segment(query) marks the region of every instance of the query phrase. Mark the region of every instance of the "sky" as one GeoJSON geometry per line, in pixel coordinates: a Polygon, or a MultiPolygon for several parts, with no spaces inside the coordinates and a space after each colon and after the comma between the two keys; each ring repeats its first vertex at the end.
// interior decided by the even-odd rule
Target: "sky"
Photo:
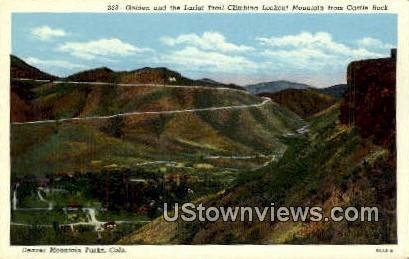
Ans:
{"type": "Polygon", "coordinates": [[[104,66],[116,70],[132,70],[144,67],[167,67],[193,79],[209,78],[222,82],[243,85],[276,80],[285,80],[309,84],[318,87],[324,87],[345,82],[346,68],[349,62],[356,60],[389,56],[390,49],[397,45],[397,16],[392,14],[219,14],[147,14],[45,13],[15,13],[12,18],[12,53],[41,70],[60,76],[65,76],[88,69],[104,66]]]}

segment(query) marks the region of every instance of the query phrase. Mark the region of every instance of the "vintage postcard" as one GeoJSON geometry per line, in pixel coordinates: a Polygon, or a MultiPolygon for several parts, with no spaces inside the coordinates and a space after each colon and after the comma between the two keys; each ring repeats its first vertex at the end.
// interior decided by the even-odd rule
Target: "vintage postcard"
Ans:
{"type": "Polygon", "coordinates": [[[185,1],[25,1],[1,1],[1,77],[2,205],[1,258],[107,257],[134,258],[226,258],[317,257],[408,258],[408,161],[408,56],[409,1],[350,1],[259,1],[185,1]]]}

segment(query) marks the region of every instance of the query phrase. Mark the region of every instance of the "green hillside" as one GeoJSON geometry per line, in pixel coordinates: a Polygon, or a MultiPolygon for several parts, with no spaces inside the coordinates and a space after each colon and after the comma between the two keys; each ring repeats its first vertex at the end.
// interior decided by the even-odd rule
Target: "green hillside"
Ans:
{"type": "Polygon", "coordinates": [[[396,242],[396,217],[395,204],[393,155],[386,149],[361,138],[354,129],[338,124],[339,103],[309,119],[310,131],[307,136],[288,137],[280,139],[288,147],[281,160],[255,172],[243,172],[233,187],[223,192],[199,199],[195,203],[203,203],[204,207],[213,206],[257,206],[261,207],[268,206],[273,202],[278,206],[293,206],[298,203],[307,206],[322,206],[326,211],[332,206],[378,206],[380,213],[380,222],[311,222],[258,222],[223,222],[219,219],[215,222],[165,222],[161,217],[121,240],[120,244],[252,244],[309,244],[313,243],[334,244],[379,244],[396,242]]]}
{"type": "MultiPolygon", "coordinates": [[[[155,111],[204,108],[218,106],[245,105],[260,102],[260,99],[252,96],[243,91],[225,90],[221,89],[216,93],[211,88],[194,87],[181,89],[176,87],[160,86],[133,86],[112,84],[100,85],[84,84],[62,83],[49,83],[33,86],[28,82],[19,82],[19,84],[13,82],[13,89],[24,89],[24,95],[16,94],[25,101],[32,108],[30,113],[23,116],[12,117],[11,121],[29,121],[49,119],[55,119],[90,116],[102,116],[137,111],[155,111]],[[30,99],[23,99],[30,94],[30,99]]],[[[20,109],[17,104],[12,110],[20,109]]]]}
{"type": "MultiPolygon", "coordinates": [[[[296,114],[268,99],[251,95],[244,91],[210,86],[215,83],[206,79],[203,85],[188,87],[165,85],[129,85],[114,83],[96,83],[55,81],[11,80],[11,120],[10,137],[12,208],[11,243],[22,245],[79,244],[112,244],[159,216],[162,201],[187,201],[216,193],[232,185],[241,172],[254,171],[280,158],[287,147],[281,139],[282,135],[297,134],[296,130],[304,126],[305,122],[296,114]],[[119,222],[115,230],[97,232],[96,227],[112,221],[119,222]],[[95,214],[86,209],[70,213],[63,212],[69,206],[92,209],[95,214]],[[69,224],[85,222],[73,230],[69,224]],[[90,223],[91,215],[97,219],[90,223]],[[62,191],[53,194],[53,189],[62,191]]],[[[109,69],[97,70],[100,80],[108,80],[111,73],[109,69]]],[[[82,78],[89,76],[95,81],[94,72],[77,75],[82,78]]]]}
{"type": "MultiPolygon", "coordinates": [[[[128,72],[115,72],[107,68],[82,72],[58,81],[52,77],[46,80],[11,80],[11,107],[10,146],[11,168],[11,244],[16,245],[85,244],[253,244],[377,244],[396,243],[396,150],[394,146],[394,126],[380,128],[386,117],[394,123],[394,81],[375,80],[362,72],[347,76],[358,88],[352,86],[340,101],[311,89],[287,89],[277,93],[255,96],[239,89],[229,89],[209,79],[191,80],[165,68],[145,68],[128,72]],[[256,206],[261,208],[271,206],[322,206],[325,217],[332,206],[378,206],[380,222],[271,221],[235,222],[184,222],[168,223],[161,218],[164,203],[173,204],[188,202],[217,207],[256,206]],[[359,93],[361,99],[357,105],[347,98],[359,93]],[[367,114],[380,114],[375,118],[367,119],[367,114]]],[[[386,69],[387,79],[394,78],[392,59],[387,67],[376,61],[377,67],[386,69]]],[[[26,64],[21,69],[40,73],[36,69],[26,64]]],[[[370,70],[374,61],[368,61],[363,68],[370,70]]],[[[349,74],[362,66],[354,63],[349,74]]]]}
{"type": "Polygon", "coordinates": [[[315,90],[328,95],[338,100],[342,98],[347,90],[348,90],[348,85],[346,84],[337,84],[339,85],[334,85],[329,87],[323,88],[313,89],[315,90]]]}
{"type": "MultiPolygon", "coordinates": [[[[13,175],[43,175],[57,173],[68,173],[77,171],[96,170],[112,165],[128,168],[143,162],[165,160],[187,163],[195,157],[218,156],[250,156],[261,155],[267,157],[246,162],[245,168],[259,165],[268,160],[268,156],[284,146],[278,139],[282,135],[291,132],[303,125],[302,119],[271,101],[263,105],[254,107],[178,113],[125,115],[117,117],[30,124],[13,124],[11,128],[11,141],[12,171],[13,175]]],[[[137,112],[179,111],[184,110],[261,104],[265,100],[242,91],[204,88],[176,88],[164,86],[154,87],[147,86],[99,85],[62,83],[46,83],[25,88],[31,96],[25,103],[33,109],[27,109],[30,115],[12,118],[12,121],[28,121],[62,119],[76,117],[108,116],[118,114],[137,112]]],[[[222,164],[226,167],[237,163],[233,160],[214,159],[206,163],[222,164]]]]}

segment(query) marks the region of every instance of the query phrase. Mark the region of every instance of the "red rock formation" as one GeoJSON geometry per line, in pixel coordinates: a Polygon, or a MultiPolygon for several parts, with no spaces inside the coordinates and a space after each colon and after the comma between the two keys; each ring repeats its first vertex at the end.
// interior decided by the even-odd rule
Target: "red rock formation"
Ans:
{"type": "Polygon", "coordinates": [[[392,149],[396,148],[395,147],[396,117],[396,104],[395,100],[396,84],[396,56],[392,55],[392,57],[388,58],[365,60],[352,62],[348,67],[347,78],[349,89],[345,95],[341,103],[341,110],[340,119],[341,123],[352,125],[356,126],[362,136],[366,138],[373,137],[375,143],[380,144],[392,149]]]}

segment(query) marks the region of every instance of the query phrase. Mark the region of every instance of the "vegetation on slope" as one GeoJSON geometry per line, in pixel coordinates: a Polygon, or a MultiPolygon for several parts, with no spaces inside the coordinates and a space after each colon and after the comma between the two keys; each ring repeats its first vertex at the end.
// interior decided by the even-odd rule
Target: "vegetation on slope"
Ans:
{"type": "Polygon", "coordinates": [[[10,75],[11,78],[19,78],[32,79],[49,80],[53,80],[57,78],[57,77],[44,72],[36,68],[31,66],[25,62],[21,59],[13,55],[10,55],[10,60],[11,64],[10,69],[11,70],[10,75]]]}
{"type": "Polygon", "coordinates": [[[309,89],[288,89],[273,93],[261,93],[257,95],[261,96],[265,96],[270,98],[276,102],[304,118],[308,117],[314,114],[327,108],[335,103],[335,100],[331,97],[325,94],[320,93],[317,91],[309,89]]]}
{"type": "Polygon", "coordinates": [[[315,90],[328,95],[337,100],[339,100],[343,97],[345,93],[348,89],[348,85],[346,84],[339,84],[324,88],[310,88],[315,90]]]}
{"type": "Polygon", "coordinates": [[[281,243],[300,244],[316,243],[337,244],[360,243],[375,244],[396,242],[395,175],[392,157],[388,150],[360,137],[354,129],[341,125],[337,121],[339,110],[338,103],[310,119],[311,130],[307,136],[291,137],[283,139],[288,147],[281,160],[255,172],[242,173],[235,186],[222,193],[199,200],[195,203],[203,203],[205,207],[214,206],[218,207],[251,206],[268,207],[273,202],[277,206],[322,206],[327,214],[330,206],[378,206],[380,214],[380,222],[294,222],[290,221],[284,222],[223,222],[179,222],[172,223],[159,219],[120,241],[121,244],[156,244],[160,243],[205,244],[211,243],[220,244],[256,243],[263,244],[281,243]]]}
{"type": "MultiPolygon", "coordinates": [[[[162,86],[137,86],[118,84],[113,82],[129,83],[141,79],[143,83],[157,83],[156,79],[164,79],[163,75],[182,80],[184,85],[190,83],[176,72],[164,68],[158,69],[145,68],[129,72],[115,72],[106,68],[85,71],[72,76],[70,80],[81,81],[112,81],[112,84],[96,84],[61,82],[12,81],[13,97],[11,122],[22,122],[42,120],[54,120],[77,117],[98,117],[94,119],[27,124],[11,124],[11,155],[13,176],[81,172],[89,170],[99,171],[108,166],[132,168],[147,161],[170,161],[190,164],[194,161],[207,167],[214,166],[227,168],[235,163],[234,159],[227,161],[223,158],[206,159],[210,156],[260,156],[236,163],[238,167],[250,168],[265,163],[276,150],[280,150],[283,145],[278,138],[302,126],[303,122],[297,115],[271,102],[259,107],[247,107],[240,109],[227,109],[178,113],[129,115],[106,118],[100,117],[135,112],[146,112],[173,111],[261,104],[263,99],[241,91],[203,87],[189,87],[185,88],[162,86]]],[[[204,85],[215,85],[214,80],[202,79],[204,85]]]]}
{"type": "Polygon", "coordinates": [[[127,116],[118,118],[54,123],[18,125],[12,125],[11,139],[12,173],[17,175],[31,174],[44,175],[48,173],[61,172],[83,171],[93,167],[92,161],[100,161],[101,166],[113,164],[130,167],[134,164],[148,160],[191,160],[190,156],[223,155],[242,155],[269,154],[274,150],[282,145],[277,137],[299,127],[304,124],[298,117],[272,103],[261,108],[257,107],[239,110],[225,110],[159,115],[147,115],[127,116]],[[237,120],[241,127],[223,127],[220,125],[237,120]],[[252,114],[256,114],[261,118],[255,118],[252,114]],[[261,124],[258,120],[265,120],[261,124]]]}
{"type": "Polygon", "coordinates": [[[115,84],[111,85],[97,85],[62,83],[49,83],[31,86],[28,82],[12,83],[14,91],[12,91],[16,98],[12,98],[12,102],[17,104],[11,107],[12,114],[11,121],[27,121],[92,116],[99,116],[138,111],[155,111],[189,109],[252,104],[261,102],[259,98],[250,95],[245,92],[220,89],[218,93],[214,94],[212,89],[198,87],[185,89],[162,86],[150,87],[152,86],[127,86],[115,84]],[[210,103],[197,106],[193,98],[195,96],[196,99],[206,99],[208,95],[210,103]],[[22,103],[30,109],[23,109],[19,103],[22,103]]]}
{"type": "Polygon", "coordinates": [[[179,73],[164,67],[145,67],[140,69],[129,71],[114,71],[105,67],[98,68],[80,72],[67,77],[65,80],[83,82],[104,82],[113,83],[136,84],[151,84],[174,85],[199,86],[208,86],[232,88],[240,90],[245,90],[239,86],[232,84],[223,84],[209,79],[193,80],[183,76],[179,73]]]}
{"type": "Polygon", "coordinates": [[[251,93],[256,95],[262,93],[273,93],[288,89],[306,89],[312,87],[310,86],[305,84],[287,81],[283,80],[282,80],[277,81],[265,82],[245,86],[246,89],[251,93]]]}

